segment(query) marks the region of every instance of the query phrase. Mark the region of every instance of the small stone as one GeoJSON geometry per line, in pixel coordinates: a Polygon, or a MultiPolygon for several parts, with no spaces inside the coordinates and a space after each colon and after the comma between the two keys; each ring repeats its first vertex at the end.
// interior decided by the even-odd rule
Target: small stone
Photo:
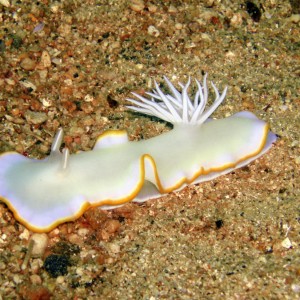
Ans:
{"type": "Polygon", "coordinates": [[[17,274],[13,276],[13,279],[14,283],[19,284],[22,282],[22,278],[17,274]]]}
{"type": "Polygon", "coordinates": [[[293,248],[292,247],[292,243],[288,237],[284,239],[281,243],[282,247],[286,248],[287,249],[293,248]]]}
{"type": "Polygon", "coordinates": [[[29,90],[34,91],[37,89],[36,85],[35,85],[31,82],[27,80],[20,80],[19,83],[21,85],[25,88],[29,90]]]}
{"type": "Polygon", "coordinates": [[[148,8],[149,12],[154,13],[157,11],[158,7],[156,5],[152,4],[148,4],[148,8]]]}
{"type": "Polygon", "coordinates": [[[202,33],[201,36],[201,40],[208,42],[210,42],[212,40],[210,35],[206,33],[202,33]]]}
{"type": "Polygon", "coordinates": [[[154,26],[152,25],[151,24],[148,28],[148,34],[155,37],[158,37],[160,34],[159,30],[154,26]]]}
{"type": "Polygon", "coordinates": [[[30,235],[30,234],[29,230],[25,229],[24,230],[19,236],[19,237],[22,241],[23,239],[28,240],[30,235]]]}
{"type": "Polygon", "coordinates": [[[295,14],[291,15],[288,19],[288,21],[292,22],[293,23],[299,23],[300,21],[300,14],[295,14]]]}
{"type": "Polygon", "coordinates": [[[10,7],[10,2],[7,0],[0,0],[0,4],[1,4],[6,7],[10,7]]]}
{"type": "Polygon", "coordinates": [[[293,292],[298,293],[300,293],[300,285],[296,284],[292,284],[291,287],[293,291],[293,292]]]}
{"type": "Polygon", "coordinates": [[[121,223],[117,220],[112,219],[107,221],[106,221],[103,229],[104,229],[109,233],[114,233],[118,231],[121,226],[121,223]]]}
{"type": "Polygon", "coordinates": [[[51,12],[55,13],[59,12],[59,11],[61,8],[59,4],[57,3],[53,3],[55,4],[50,5],[50,8],[51,12]]]}
{"type": "Polygon", "coordinates": [[[43,51],[41,57],[41,59],[38,65],[37,66],[38,69],[42,70],[50,67],[51,65],[51,59],[50,55],[48,51],[43,51]]]}
{"type": "Polygon", "coordinates": [[[33,285],[31,286],[27,284],[23,284],[25,285],[20,286],[19,290],[19,294],[21,297],[21,299],[39,299],[48,300],[53,299],[52,295],[51,294],[47,288],[42,286],[37,286],[33,285]]]}
{"type": "Polygon", "coordinates": [[[183,28],[183,24],[181,23],[176,23],[175,25],[175,29],[180,30],[183,28]]]}
{"type": "Polygon", "coordinates": [[[214,5],[214,1],[216,0],[205,0],[204,3],[206,7],[212,7],[214,5]]]}
{"type": "Polygon", "coordinates": [[[80,276],[83,276],[84,275],[84,271],[82,267],[78,267],[76,270],[76,274],[80,276]]]}
{"type": "Polygon", "coordinates": [[[115,243],[108,243],[107,246],[108,251],[109,249],[110,254],[118,254],[120,251],[120,245],[119,245],[115,243]]]}
{"type": "Polygon", "coordinates": [[[28,122],[35,125],[41,124],[47,121],[47,114],[42,112],[37,112],[29,111],[29,110],[25,112],[25,117],[27,121],[28,122]]]}
{"type": "Polygon", "coordinates": [[[36,259],[32,259],[32,261],[30,263],[30,269],[33,274],[37,274],[39,272],[43,265],[43,263],[42,259],[38,258],[34,258],[36,259]]]}
{"type": "Polygon", "coordinates": [[[57,30],[59,34],[63,37],[66,37],[71,34],[71,25],[67,24],[61,24],[58,28],[58,30],[57,30]]]}
{"type": "Polygon", "coordinates": [[[34,274],[30,276],[30,280],[32,284],[36,284],[38,285],[42,284],[42,280],[40,276],[36,274],[34,274]]]}
{"type": "Polygon", "coordinates": [[[88,235],[90,231],[89,230],[88,228],[80,228],[78,231],[78,235],[82,237],[84,237],[88,235]]]}
{"type": "Polygon", "coordinates": [[[61,65],[62,63],[62,59],[60,58],[56,58],[58,57],[52,59],[52,63],[56,65],[61,65]]]}
{"type": "Polygon", "coordinates": [[[84,101],[87,102],[93,102],[94,101],[94,97],[92,95],[88,94],[84,97],[84,101]]]}
{"type": "Polygon", "coordinates": [[[13,86],[14,86],[16,82],[14,82],[16,81],[10,78],[7,78],[4,80],[6,84],[13,86]]]}
{"type": "Polygon", "coordinates": [[[144,65],[142,64],[137,64],[136,67],[138,70],[142,70],[144,67],[144,65]]]}
{"type": "Polygon", "coordinates": [[[6,269],[7,267],[7,265],[2,261],[0,261],[0,271],[2,271],[6,269]]]}
{"type": "Polygon", "coordinates": [[[234,52],[230,51],[229,51],[224,55],[228,58],[231,59],[235,58],[236,54],[234,52]]]}
{"type": "Polygon", "coordinates": [[[31,255],[33,257],[41,257],[43,256],[48,245],[49,239],[47,235],[48,234],[43,233],[39,234],[40,233],[36,233],[32,235],[29,241],[30,242],[31,240],[34,241],[34,242],[31,255]]]}
{"type": "Polygon", "coordinates": [[[241,14],[239,13],[237,13],[233,15],[230,21],[231,26],[235,28],[237,28],[241,26],[243,22],[243,19],[241,14]]]}
{"type": "Polygon", "coordinates": [[[33,60],[27,57],[26,57],[21,61],[20,65],[22,69],[23,68],[25,70],[30,71],[34,70],[36,66],[36,62],[33,60]]]}
{"type": "Polygon", "coordinates": [[[83,245],[84,241],[83,241],[82,237],[77,234],[73,233],[75,234],[70,234],[68,237],[69,242],[73,244],[80,245],[78,246],[83,245]]]}
{"type": "Polygon", "coordinates": [[[63,276],[58,276],[56,280],[56,283],[59,284],[63,284],[65,280],[65,277],[63,276]]]}
{"type": "Polygon", "coordinates": [[[112,49],[117,49],[121,48],[121,43],[118,41],[113,42],[110,46],[111,48],[112,49]]]}
{"type": "Polygon", "coordinates": [[[178,10],[177,9],[174,5],[170,5],[168,9],[168,12],[172,14],[178,13],[177,12],[178,10]]]}
{"type": "Polygon", "coordinates": [[[131,2],[130,7],[133,11],[138,12],[142,11],[144,9],[145,5],[143,0],[131,0],[131,2]]]}
{"type": "Polygon", "coordinates": [[[48,74],[48,70],[46,69],[42,70],[39,70],[38,72],[41,82],[46,82],[48,74]]]}
{"type": "Polygon", "coordinates": [[[70,264],[68,256],[64,255],[58,255],[52,254],[47,257],[44,263],[44,267],[51,277],[55,278],[59,276],[66,275],[68,272],[67,268],[70,264]]]}
{"type": "Polygon", "coordinates": [[[45,98],[43,98],[39,100],[42,102],[42,103],[44,107],[49,107],[53,105],[53,103],[51,99],[45,98]]]}

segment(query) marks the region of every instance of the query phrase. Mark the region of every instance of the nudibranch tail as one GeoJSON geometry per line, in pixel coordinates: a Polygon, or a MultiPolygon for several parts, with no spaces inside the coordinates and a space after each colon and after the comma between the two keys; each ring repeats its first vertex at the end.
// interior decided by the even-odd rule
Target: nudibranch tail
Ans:
{"type": "Polygon", "coordinates": [[[179,123],[184,124],[199,125],[203,124],[222,102],[225,98],[227,90],[226,86],[221,95],[212,81],[211,84],[214,90],[216,96],[212,105],[205,111],[204,110],[208,100],[207,74],[205,74],[202,86],[198,80],[195,81],[198,88],[193,101],[189,97],[188,92],[191,82],[190,77],[185,85],[178,83],[182,91],[178,91],[165,75],[164,79],[171,93],[172,94],[164,94],[156,81],[154,81],[155,89],[151,92],[145,93],[152,98],[148,99],[135,93],[131,93],[139,100],[128,98],[126,99],[136,106],[127,106],[130,110],[157,117],[173,124],[177,124],[179,123]]]}

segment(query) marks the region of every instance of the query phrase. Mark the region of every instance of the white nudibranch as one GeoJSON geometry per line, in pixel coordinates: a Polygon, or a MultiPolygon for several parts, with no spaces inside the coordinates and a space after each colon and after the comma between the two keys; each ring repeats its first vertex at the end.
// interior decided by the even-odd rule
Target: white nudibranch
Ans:
{"type": "Polygon", "coordinates": [[[202,86],[196,79],[197,91],[192,101],[188,94],[190,79],[185,85],[179,84],[181,92],[164,76],[170,94],[164,94],[156,82],[154,91],[147,93],[150,99],[133,93],[137,100],[127,99],[135,106],[127,106],[133,111],[157,117],[173,124],[174,128],[168,132],[150,139],[133,142],[129,141],[126,132],[112,130],[104,132],[98,139],[92,151],[85,151],[70,156],[68,148],[60,152],[60,148],[63,138],[63,129],[59,130],[54,139],[49,157],[40,160],[27,158],[15,152],[3,153],[0,157],[0,198],[13,212],[16,219],[33,231],[46,232],[51,230],[61,223],[74,220],[90,207],[99,206],[104,209],[112,209],[130,201],[140,202],[159,197],[169,192],[179,190],[191,183],[195,184],[215,178],[247,164],[267,152],[276,140],[276,135],[269,131],[269,125],[249,112],[240,112],[223,119],[214,120],[209,118],[226,96],[226,87],[220,96],[216,86],[212,84],[216,96],[212,105],[205,110],[208,98],[208,91],[205,75],[202,86]]]}

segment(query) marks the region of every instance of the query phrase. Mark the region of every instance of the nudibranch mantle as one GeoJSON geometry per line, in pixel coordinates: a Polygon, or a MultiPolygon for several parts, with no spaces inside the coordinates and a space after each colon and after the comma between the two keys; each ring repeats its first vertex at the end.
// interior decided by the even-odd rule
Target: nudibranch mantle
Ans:
{"type": "Polygon", "coordinates": [[[147,140],[129,141],[127,133],[121,130],[117,131],[111,130],[100,135],[92,151],[80,152],[70,156],[68,149],[59,150],[64,135],[61,128],[55,136],[50,155],[42,160],[28,158],[14,152],[3,153],[0,157],[0,197],[14,213],[16,219],[33,231],[46,232],[51,230],[61,223],[77,219],[88,207],[99,206],[103,209],[112,209],[129,201],[142,202],[184,188],[187,184],[207,181],[245,165],[265,153],[276,140],[276,135],[269,131],[269,125],[249,112],[240,112],[224,119],[213,120],[208,118],[225,98],[226,88],[221,95],[212,82],[216,97],[212,106],[205,110],[208,97],[208,92],[205,75],[202,86],[196,79],[198,89],[192,102],[188,95],[190,80],[184,85],[179,84],[182,89],[180,93],[168,79],[164,77],[171,94],[164,94],[155,81],[155,90],[148,94],[150,99],[133,93],[139,100],[127,99],[136,106],[128,106],[131,110],[158,117],[175,125],[171,131],[147,140]]]}

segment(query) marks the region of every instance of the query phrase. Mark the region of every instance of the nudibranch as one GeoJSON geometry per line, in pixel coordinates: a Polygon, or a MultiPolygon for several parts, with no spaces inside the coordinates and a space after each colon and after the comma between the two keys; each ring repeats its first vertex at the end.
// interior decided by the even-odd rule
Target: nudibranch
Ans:
{"type": "Polygon", "coordinates": [[[179,91],[165,76],[164,79],[170,94],[164,94],[156,82],[152,92],[146,93],[149,98],[133,93],[137,100],[127,99],[134,106],[127,106],[133,111],[157,117],[173,124],[172,130],[150,139],[138,141],[129,141],[127,133],[121,130],[110,130],[100,135],[92,151],[85,151],[70,156],[68,148],[60,151],[64,131],[59,130],[54,139],[49,157],[42,159],[31,159],[15,152],[3,153],[0,157],[0,197],[12,211],[17,220],[33,231],[40,232],[48,232],[61,223],[76,219],[90,207],[99,206],[104,209],[112,209],[129,201],[142,202],[183,188],[190,183],[194,184],[213,179],[247,164],[268,151],[276,139],[276,135],[270,131],[268,124],[249,112],[240,112],[226,118],[214,120],[209,117],[224,100],[227,88],[220,95],[215,85],[211,83],[216,96],[212,105],[205,110],[208,98],[208,90],[205,74],[202,85],[196,80],[197,90],[192,100],[188,94],[190,78],[185,85],[179,83],[179,91]]]}

